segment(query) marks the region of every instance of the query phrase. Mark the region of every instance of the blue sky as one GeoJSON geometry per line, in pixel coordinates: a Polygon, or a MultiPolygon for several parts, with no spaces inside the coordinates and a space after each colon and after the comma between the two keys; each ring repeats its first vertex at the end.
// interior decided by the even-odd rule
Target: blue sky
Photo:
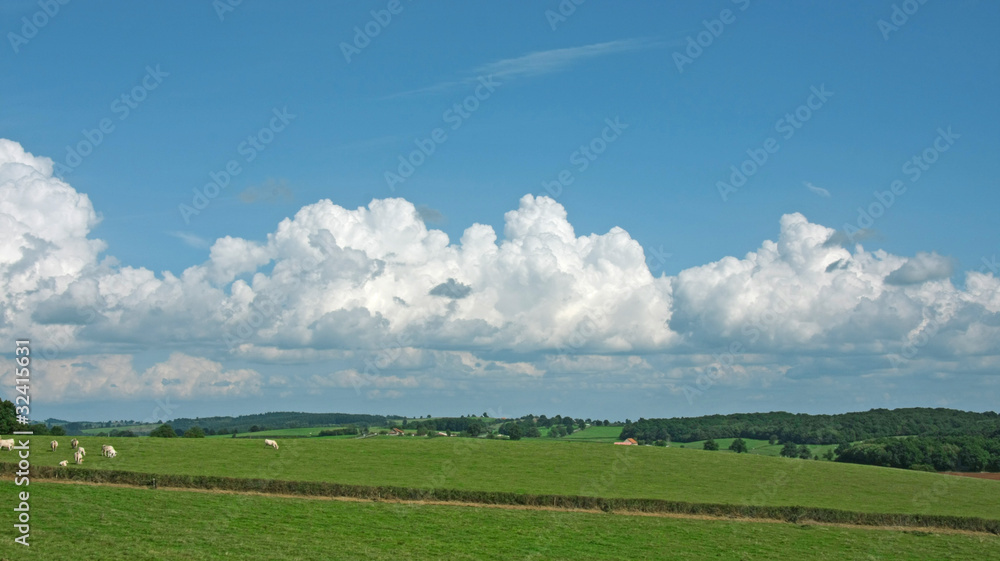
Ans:
{"type": "MultiPolygon", "coordinates": [[[[13,256],[39,238],[67,250],[55,258],[83,263],[29,290],[16,283],[18,267],[8,270],[5,322],[12,335],[19,329],[38,333],[40,347],[52,329],[65,329],[71,342],[50,365],[92,377],[88,392],[110,383],[100,407],[71,398],[69,388],[38,409],[47,414],[145,416],[151,399],[174,395],[179,416],[263,409],[370,410],[424,415],[481,412],[485,407],[618,418],[786,408],[803,411],[843,411],[877,406],[944,405],[972,409],[991,408],[996,396],[999,6],[992,3],[800,3],[781,7],[746,0],[676,5],[583,2],[561,20],[558,3],[302,3],[293,6],[249,1],[220,13],[216,4],[69,3],[52,16],[31,0],[6,2],[0,9],[5,44],[0,55],[0,136],[55,164],[75,163],[66,151],[90,142],[97,145],[72,170],[47,174],[51,184],[87,195],[96,219],[62,238],[7,210],[19,225],[10,232],[13,256]],[[288,315],[275,314],[274,333],[256,332],[235,352],[206,342],[205,334],[235,328],[190,311],[206,306],[238,309],[239,281],[252,288],[253,298],[278,290],[282,265],[302,256],[268,236],[306,207],[326,199],[346,212],[368,206],[373,199],[404,198],[432,229],[449,237],[419,257],[388,234],[381,246],[334,231],[337,259],[358,251],[392,271],[393,258],[408,254],[391,288],[373,282],[320,279],[312,286],[303,267],[288,315]],[[694,399],[685,388],[716,361],[711,354],[746,334],[739,324],[768,310],[789,330],[762,338],[742,371],[712,384],[694,399]],[[551,285],[545,262],[516,272],[510,262],[537,254],[536,241],[563,267],[560,250],[582,251],[580,242],[548,246],[549,233],[569,224],[578,238],[627,231],[629,244],[588,251],[565,285],[551,285]],[[728,278],[727,256],[759,255],[767,240],[778,240],[782,276],[804,289],[791,295],[798,312],[776,312],[772,278],[759,260],[745,279],[728,278]],[[477,222],[527,252],[493,271],[480,258],[450,260],[447,247],[473,250],[461,240],[477,222]],[[413,365],[394,361],[374,375],[364,373],[362,354],[379,348],[367,335],[413,333],[413,365]],[[401,296],[416,273],[434,286],[452,278],[471,293],[440,309],[401,296]],[[815,243],[803,250],[804,231],[869,226],[858,210],[889,206],[872,220],[861,246],[815,243]],[[601,317],[599,334],[566,352],[568,336],[598,301],[619,302],[601,317]],[[185,218],[182,206],[232,162],[240,169],[205,207],[185,218]],[[200,400],[211,372],[251,372],[243,389],[200,400]],[[887,357],[938,323],[923,352],[886,375],[887,357]],[[188,381],[150,384],[151,370],[196,362],[207,370],[188,381]],[[386,179],[418,144],[435,147],[411,175],[391,188],[386,179]],[[95,322],[62,323],[38,309],[72,304],[94,308],[95,322]],[[719,189],[753,153],[768,155],[735,192],[719,189]],[[101,373],[130,360],[136,378],[146,380],[133,390],[101,373]],[[826,282],[795,268],[812,259],[847,276],[826,282]],[[647,271],[620,264],[617,274],[600,264],[639,249],[647,271]],[[142,303],[192,268],[183,295],[142,303]],[[127,333],[161,319],[178,322],[160,339],[127,333]],[[105,249],[72,256],[68,240],[103,240],[105,249]],[[519,290],[536,295],[535,317],[514,305],[519,290]],[[247,241],[236,257],[214,243],[225,236],[247,241]],[[638,320],[627,299],[658,299],[638,320]],[[473,365],[485,360],[508,376],[495,378],[473,365]],[[318,336],[327,321],[344,327],[328,340],[318,336]],[[874,193],[889,191],[899,179],[906,190],[879,201],[874,193]],[[636,280],[635,294],[601,294],[636,280]],[[588,356],[589,364],[561,364],[565,356],[588,356]],[[534,225],[511,226],[511,210],[534,225]],[[987,275],[969,288],[966,270],[987,275]],[[966,372],[969,382],[957,389],[951,376],[966,372]],[[364,44],[355,38],[367,28],[378,32],[364,44]],[[581,160],[581,146],[602,152],[581,160]],[[380,308],[393,295],[406,303],[380,308]],[[315,318],[294,306],[321,310],[315,318]]],[[[385,208],[365,234],[380,239],[410,206],[385,208]]],[[[70,196],[66,208],[40,203],[48,221],[90,211],[70,196]]],[[[289,223],[315,242],[321,219],[289,223]]],[[[30,189],[9,178],[5,189],[30,189]]]]}

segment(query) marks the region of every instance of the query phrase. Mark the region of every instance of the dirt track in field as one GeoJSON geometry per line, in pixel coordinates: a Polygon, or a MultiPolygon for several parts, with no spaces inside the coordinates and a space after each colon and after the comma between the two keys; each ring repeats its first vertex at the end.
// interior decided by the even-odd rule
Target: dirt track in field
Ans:
{"type": "MultiPolygon", "coordinates": [[[[370,503],[375,502],[413,506],[448,506],[464,508],[488,508],[508,510],[552,511],[574,513],[599,514],[630,516],[642,516],[690,520],[753,523],[786,524],[801,526],[817,526],[878,531],[893,531],[913,533],[927,533],[961,535],[994,538],[998,537],[989,533],[934,527],[879,526],[825,523],[805,520],[794,523],[780,520],[760,518],[720,517],[704,515],[691,515],[672,513],[653,513],[619,510],[609,513],[594,509],[565,508],[541,506],[509,505],[440,501],[371,500],[359,498],[244,492],[214,489],[205,489],[170,487],[159,486],[157,490],[171,492],[182,491],[198,493],[240,495],[306,500],[370,503]]],[[[137,489],[149,489],[149,487],[118,484],[108,484],[55,479],[34,479],[31,481],[68,485],[82,485],[137,489]]]]}

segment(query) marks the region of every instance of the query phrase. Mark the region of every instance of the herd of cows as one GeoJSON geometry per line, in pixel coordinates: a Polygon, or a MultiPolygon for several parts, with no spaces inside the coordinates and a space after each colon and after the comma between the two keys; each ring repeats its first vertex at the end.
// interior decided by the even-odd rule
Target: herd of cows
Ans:
{"type": "MultiPolygon", "coordinates": [[[[83,459],[86,455],[86,451],[84,447],[79,445],[79,441],[75,438],[70,441],[71,447],[74,451],[73,459],[76,464],[83,464],[83,459]]],[[[109,458],[116,458],[117,452],[113,446],[109,445],[102,445],[102,455],[109,458]]],[[[14,444],[14,439],[0,439],[0,450],[5,449],[8,451],[12,451],[14,444]]],[[[57,440],[52,440],[50,444],[50,448],[52,452],[56,452],[58,448],[59,444],[57,440]]],[[[63,460],[59,462],[59,466],[68,466],[68,460],[63,460]]]]}
{"type": "MultiPolygon", "coordinates": [[[[74,438],[70,441],[71,448],[74,452],[73,459],[76,464],[82,464],[86,453],[85,448],[79,445],[78,439],[74,438]]],[[[102,455],[109,458],[116,458],[117,452],[113,446],[109,445],[102,445],[102,455]]],[[[0,439],[0,450],[5,449],[11,452],[15,443],[14,439],[0,439]]],[[[275,440],[269,439],[264,439],[265,446],[278,450],[279,448],[278,444],[275,440]]],[[[51,440],[50,447],[52,452],[56,452],[58,448],[59,444],[57,440],[51,440]]],[[[63,460],[59,462],[59,466],[68,466],[68,460],[63,460]]]]}

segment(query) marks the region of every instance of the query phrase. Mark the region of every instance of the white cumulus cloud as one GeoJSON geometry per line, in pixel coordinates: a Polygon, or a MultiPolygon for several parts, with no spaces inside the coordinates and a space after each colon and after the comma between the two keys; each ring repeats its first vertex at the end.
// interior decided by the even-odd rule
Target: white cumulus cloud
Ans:
{"type": "Polygon", "coordinates": [[[952,285],[953,260],[932,252],[905,257],[832,242],[837,232],[794,213],[780,217],[778,235],[742,257],[729,257],[658,278],[649,271],[642,246],[619,226],[604,233],[577,234],[563,206],[551,198],[526,195],[505,215],[502,235],[483,223],[468,226],[458,240],[427,226],[426,213],[404,198],[376,200],[351,210],[326,199],[307,205],[256,240],[228,236],[212,241],[208,259],[174,275],[120,264],[112,257],[101,257],[106,244],[89,236],[99,219],[88,197],[52,175],[52,160],[27,154],[18,143],[0,139],[0,334],[9,339],[34,335],[66,359],[53,359],[50,377],[60,399],[76,399],[110,387],[113,395],[246,395],[259,391],[264,381],[255,370],[227,368],[227,360],[252,360],[265,365],[310,362],[337,364],[326,375],[281,373],[282,386],[301,384],[313,391],[354,386],[381,398],[473,380],[493,384],[498,376],[541,383],[550,375],[585,381],[591,389],[618,379],[634,387],[663,386],[706,371],[721,350],[738,343],[746,354],[720,383],[745,384],[747,379],[769,380],[797,372],[792,366],[833,353],[877,371],[873,364],[919,341],[921,361],[1000,354],[1000,284],[991,272],[968,272],[965,289],[952,285]],[[186,351],[141,372],[131,368],[131,354],[184,344],[186,351]]]}

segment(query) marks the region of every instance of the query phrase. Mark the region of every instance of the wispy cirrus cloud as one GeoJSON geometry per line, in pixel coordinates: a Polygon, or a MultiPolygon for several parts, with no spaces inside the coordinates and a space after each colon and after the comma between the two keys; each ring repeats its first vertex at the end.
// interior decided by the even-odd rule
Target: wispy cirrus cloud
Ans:
{"type": "Polygon", "coordinates": [[[826,198],[830,198],[831,196],[830,192],[826,189],[815,185],[810,182],[804,182],[804,185],[813,193],[821,197],[826,198]]]}
{"type": "Polygon", "coordinates": [[[642,38],[611,41],[582,46],[539,51],[516,57],[491,62],[474,68],[471,75],[460,79],[441,82],[430,86],[395,94],[388,97],[397,97],[420,94],[440,93],[463,85],[473,83],[481,76],[491,75],[498,80],[508,80],[539,76],[566,70],[574,65],[590,59],[660,46],[657,42],[642,38]]]}
{"type": "Polygon", "coordinates": [[[492,74],[497,78],[513,78],[543,75],[567,69],[574,64],[589,59],[614,54],[638,50],[655,46],[653,42],[642,39],[627,39],[569,48],[556,49],[536,52],[514,58],[501,60],[475,68],[475,74],[492,74]]]}
{"type": "Polygon", "coordinates": [[[207,249],[212,245],[209,241],[197,235],[190,232],[178,231],[170,231],[168,234],[182,241],[189,246],[198,249],[207,249]]]}

